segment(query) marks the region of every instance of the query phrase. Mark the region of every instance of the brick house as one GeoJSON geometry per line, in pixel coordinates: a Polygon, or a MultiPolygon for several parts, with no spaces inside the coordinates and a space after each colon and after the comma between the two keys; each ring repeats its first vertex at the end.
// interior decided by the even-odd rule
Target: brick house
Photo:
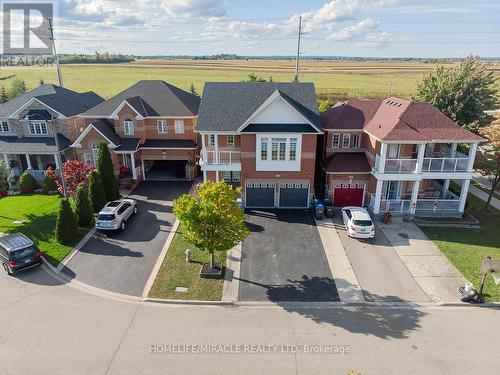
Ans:
{"type": "Polygon", "coordinates": [[[10,169],[11,176],[17,176],[27,169],[39,182],[43,179],[45,170],[50,166],[58,173],[60,168],[57,152],[55,136],[55,129],[58,135],[58,141],[62,161],[75,158],[74,151],[70,148],[71,140],[76,139],[76,131],[78,120],[78,115],[103,102],[102,98],[93,92],[79,93],[51,84],[45,84],[0,105],[0,155],[10,169]]]}
{"type": "Polygon", "coordinates": [[[78,137],[72,144],[78,159],[90,164],[96,164],[99,143],[106,142],[111,152],[116,174],[121,170],[128,170],[130,178],[137,179],[166,180],[178,179],[193,180],[197,173],[198,142],[195,132],[200,98],[160,80],[143,80],[91,109],[80,115],[81,122],[78,137]]]}
{"type": "Polygon", "coordinates": [[[200,108],[197,131],[201,138],[200,166],[205,180],[219,181],[223,180],[242,189],[242,199],[246,207],[252,208],[263,207],[300,208],[309,207],[314,191],[317,137],[323,133],[318,112],[314,85],[307,83],[206,83],[200,108]]]}
{"type": "Polygon", "coordinates": [[[321,182],[327,195],[333,200],[335,206],[340,207],[350,205],[367,206],[377,215],[388,211],[397,214],[409,214],[419,216],[459,216],[463,214],[478,143],[485,140],[462,128],[430,104],[410,101],[393,97],[383,100],[350,100],[339,104],[320,115],[325,134],[324,138],[321,182]]]}

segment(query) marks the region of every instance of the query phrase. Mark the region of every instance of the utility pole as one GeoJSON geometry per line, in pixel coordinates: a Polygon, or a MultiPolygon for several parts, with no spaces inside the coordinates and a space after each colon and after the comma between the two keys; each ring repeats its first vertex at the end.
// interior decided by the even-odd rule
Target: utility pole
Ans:
{"type": "Polygon", "coordinates": [[[65,179],[62,160],[59,141],[57,127],[57,123],[56,125],[52,119],[51,121],[51,126],[54,136],[57,155],[56,154],[57,162],[58,166],[59,164],[60,172],[61,182],[63,189],[63,195],[66,200],[68,198],[66,181],[65,179]]]}
{"type": "Polygon", "coordinates": [[[56,49],[54,34],[53,29],[53,19],[48,17],[47,19],[49,23],[50,39],[52,42],[52,46],[54,57],[55,58],[58,77],[60,87],[64,87],[63,82],[62,74],[58,55],[56,49]]]}
{"type": "Polygon", "coordinates": [[[299,81],[299,69],[300,53],[300,49],[302,30],[302,16],[299,16],[298,35],[297,51],[296,62],[295,76],[294,81],[297,82],[299,81]]]}

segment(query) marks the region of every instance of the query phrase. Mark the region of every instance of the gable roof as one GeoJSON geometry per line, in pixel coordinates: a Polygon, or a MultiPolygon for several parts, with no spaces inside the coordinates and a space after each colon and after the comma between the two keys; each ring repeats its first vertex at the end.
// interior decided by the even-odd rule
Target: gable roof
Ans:
{"type": "Polygon", "coordinates": [[[320,130],[321,124],[317,107],[315,90],[313,83],[282,83],[270,82],[266,83],[226,82],[224,83],[206,83],[200,108],[198,122],[197,131],[236,132],[277,90],[280,97],[300,113],[304,118],[320,130]]]}
{"type": "Polygon", "coordinates": [[[200,98],[163,81],[159,80],[142,80],[111,98],[82,114],[83,117],[111,117],[116,110],[126,101],[135,111],[144,117],[155,116],[176,116],[189,117],[197,115],[200,102],[200,98]]]}
{"type": "Polygon", "coordinates": [[[94,129],[111,144],[116,147],[121,144],[121,139],[116,133],[113,125],[108,121],[104,119],[99,119],[94,121],[85,128],[85,129],[71,145],[73,147],[81,147],[80,145],[82,141],[92,129],[94,129]]]}
{"type": "Polygon", "coordinates": [[[52,84],[45,84],[0,105],[0,117],[8,117],[34,100],[38,101],[66,117],[71,117],[82,113],[97,105],[105,100],[93,92],[80,93],[52,84]]]}
{"type": "Polygon", "coordinates": [[[382,100],[358,100],[348,101],[334,107],[322,114],[321,119],[325,129],[363,129],[378,139],[386,141],[435,142],[443,141],[468,142],[479,142],[485,139],[464,129],[429,103],[416,102],[392,97],[382,100]]]}

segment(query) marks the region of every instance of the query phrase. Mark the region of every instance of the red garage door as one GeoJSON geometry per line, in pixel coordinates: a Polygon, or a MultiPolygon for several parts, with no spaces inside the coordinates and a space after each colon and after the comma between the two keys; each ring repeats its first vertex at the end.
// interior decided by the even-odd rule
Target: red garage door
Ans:
{"type": "Polygon", "coordinates": [[[364,188],[354,187],[350,187],[346,188],[342,187],[336,187],[334,190],[334,207],[357,206],[362,206],[363,198],[364,188]]]}

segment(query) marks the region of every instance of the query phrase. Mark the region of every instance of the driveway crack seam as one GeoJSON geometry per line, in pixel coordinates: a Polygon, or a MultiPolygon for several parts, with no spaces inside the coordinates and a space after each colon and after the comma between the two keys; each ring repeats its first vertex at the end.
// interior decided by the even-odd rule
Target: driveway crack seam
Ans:
{"type": "Polygon", "coordinates": [[[109,374],[109,373],[111,366],[115,359],[125,339],[128,334],[138,312],[141,307],[141,305],[139,305],[134,312],[134,313],[131,319],[127,328],[123,334],[119,343],[110,360],[106,368],[105,374],[109,374]]]}

